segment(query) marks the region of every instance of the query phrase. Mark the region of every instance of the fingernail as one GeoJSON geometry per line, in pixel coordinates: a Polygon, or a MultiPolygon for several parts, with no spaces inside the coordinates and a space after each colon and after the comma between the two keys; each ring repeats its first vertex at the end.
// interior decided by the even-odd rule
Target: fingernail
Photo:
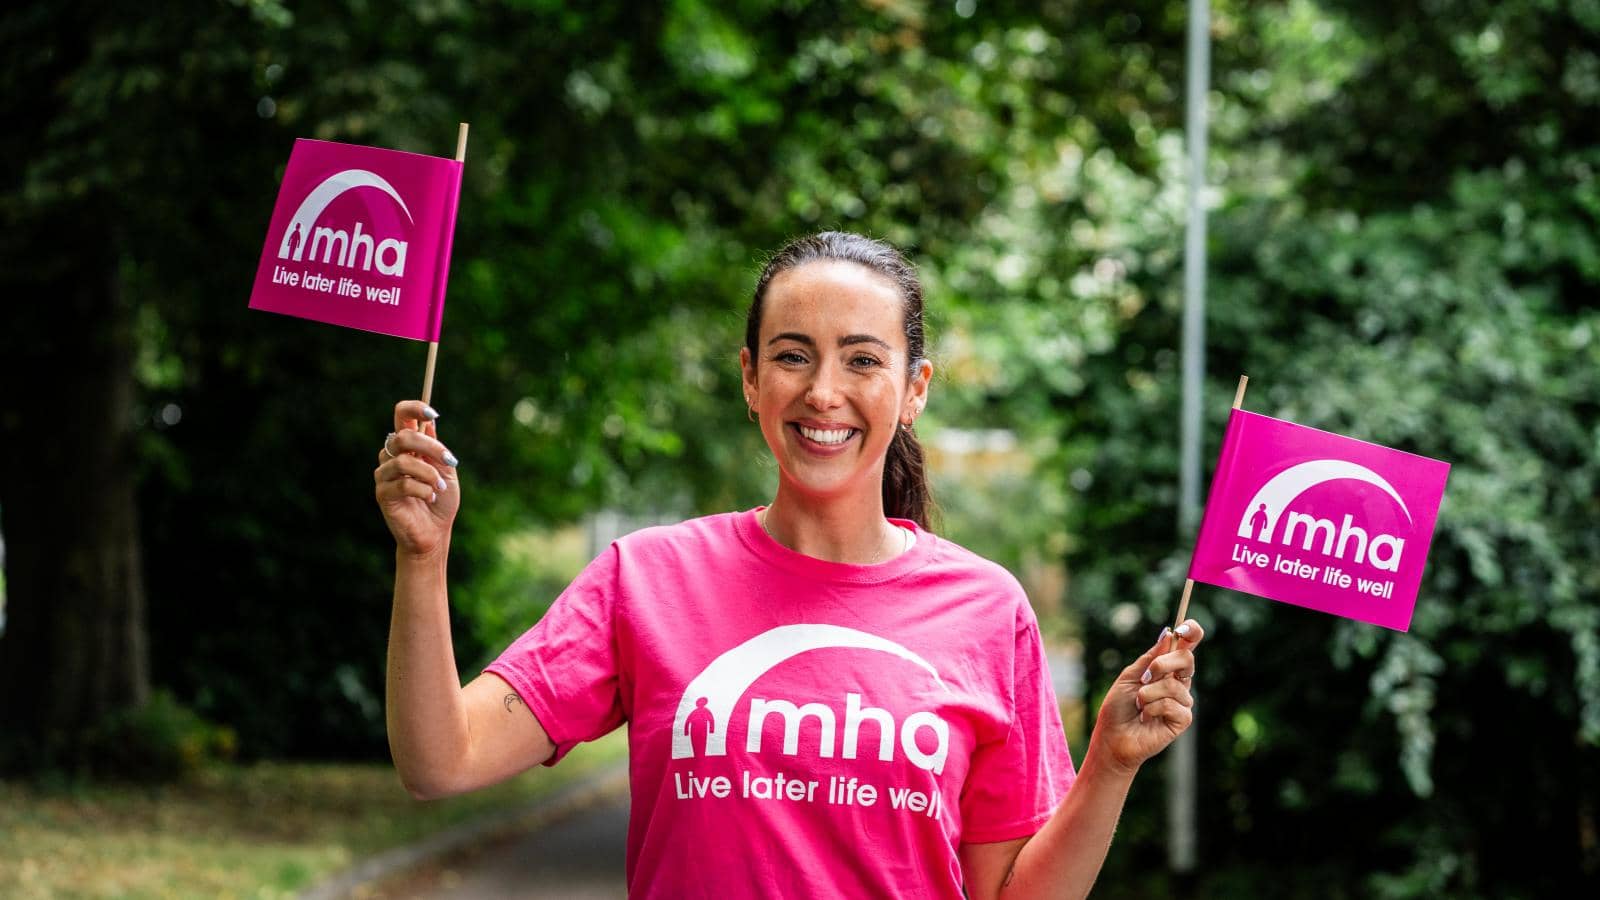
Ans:
{"type": "Polygon", "coordinates": [[[450,452],[447,449],[443,454],[443,460],[449,467],[458,467],[459,463],[458,459],[450,452]]]}
{"type": "Polygon", "coordinates": [[[1149,683],[1152,677],[1152,673],[1148,668],[1143,673],[1140,679],[1142,683],[1149,683]]]}
{"type": "Polygon", "coordinates": [[[437,493],[435,493],[430,496],[430,504],[436,502],[437,498],[437,493]]]}
{"type": "Polygon", "coordinates": [[[1187,637],[1191,631],[1191,627],[1186,623],[1177,627],[1176,634],[1181,637],[1187,637]]]}
{"type": "Polygon", "coordinates": [[[440,476],[436,481],[438,491],[442,492],[447,490],[447,482],[440,476]]]}
{"type": "Polygon", "coordinates": [[[433,420],[437,419],[440,414],[430,406],[424,405],[422,412],[428,419],[433,420]]]}
{"type": "Polygon", "coordinates": [[[1166,639],[1171,631],[1170,627],[1164,626],[1158,636],[1158,642],[1166,639]]]}

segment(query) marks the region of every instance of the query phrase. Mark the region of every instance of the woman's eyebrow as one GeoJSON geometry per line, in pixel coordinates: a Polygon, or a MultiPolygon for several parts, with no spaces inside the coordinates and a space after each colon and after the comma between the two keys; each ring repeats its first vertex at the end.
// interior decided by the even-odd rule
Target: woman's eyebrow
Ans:
{"type": "Polygon", "coordinates": [[[838,346],[843,347],[855,344],[868,343],[876,344],[886,351],[892,352],[893,348],[884,341],[871,335],[863,334],[854,334],[839,338],[838,346]]]}
{"type": "MultiPolygon", "coordinates": [[[[854,334],[841,337],[838,341],[838,346],[843,347],[855,344],[866,343],[875,344],[892,353],[893,348],[881,339],[867,334],[854,334]]],[[[795,332],[784,332],[775,336],[769,341],[769,345],[782,340],[791,340],[808,346],[815,347],[817,343],[808,335],[795,332]]]]}

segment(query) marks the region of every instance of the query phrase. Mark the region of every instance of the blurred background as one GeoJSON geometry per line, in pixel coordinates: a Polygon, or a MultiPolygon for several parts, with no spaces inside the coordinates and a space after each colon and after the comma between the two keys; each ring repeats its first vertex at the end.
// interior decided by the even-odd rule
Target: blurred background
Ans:
{"type": "MultiPolygon", "coordinates": [[[[372,500],[370,472],[396,400],[420,394],[424,346],[245,309],[278,181],[297,136],[451,156],[458,121],[472,124],[433,404],[465,484],[451,567],[456,654],[466,677],[523,631],[609,539],[639,526],[767,503],[777,482],[770,451],[742,413],[737,354],[759,264],[788,238],[825,227],[862,231],[905,247],[924,277],[936,384],[920,427],[944,516],[935,529],[1016,572],[1044,621],[1076,760],[1108,681],[1173,615],[1191,544],[1178,527],[1179,344],[1184,262],[1184,1],[972,0],[285,3],[156,1],[139,4],[24,3],[0,14],[3,77],[0,410],[0,892],[31,896],[269,896],[296,892],[367,855],[548,788],[523,782],[452,806],[411,802],[388,766],[382,704],[394,545],[372,500]]],[[[1189,610],[1209,631],[1198,687],[1198,869],[1170,872],[1163,767],[1149,766],[1131,796],[1096,897],[1540,897],[1600,873],[1600,110],[1600,0],[1218,0],[1212,3],[1205,445],[1207,479],[1238,374],[1252,376],[1246,408],[1453,463],[1413,627],[1403,634],[1201,585],[1189,610]]]]}

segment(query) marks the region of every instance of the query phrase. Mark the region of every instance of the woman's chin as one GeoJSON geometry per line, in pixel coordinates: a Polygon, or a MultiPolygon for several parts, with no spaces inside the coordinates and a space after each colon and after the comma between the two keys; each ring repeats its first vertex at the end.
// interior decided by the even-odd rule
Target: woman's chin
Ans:
{"type": "Polygon", "coordinates": [[[881,476],[868,469],[836,464],[824,463],[820,465],[810,460],[789,458],[780,465],[781,476],[790,489],[818,499],[825,499],[848,496],[856,492],[876,492],[881,490],[881,476]]]}

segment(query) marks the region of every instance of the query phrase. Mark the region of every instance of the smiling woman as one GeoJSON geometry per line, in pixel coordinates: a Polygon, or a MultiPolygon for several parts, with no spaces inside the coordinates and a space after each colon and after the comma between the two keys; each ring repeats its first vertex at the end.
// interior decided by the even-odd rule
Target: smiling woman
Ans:
{"type": "Polygon", "coordinates": [[[1035,614],[1015,576],[933,531],[921,448],[910,428],[928,402],[933,365],[924,355],[922,291],[912,268],[893,247],[855,234],[823,233],[794,241],[771,258],[757,282],[740,357],[746,403],[778,465],[778,484],[771,504],[638,531],[615,540],[483,674],[461,689],[450,648],[444,557],[461,490],[453,456],[437,441],[435,412],[411,400],[397,405],[392,447],[379,452],[378,496],[399,546],[389,674],[391,746],[403,781],[421,798],[471,791],[530,767],[557,764],[571,749],[628,723],[631,804],[626,866],[630,896],[981,898],[1085,895],[1098,873],[1135,770],[1189,726],[1197,622],[1187,621],[1170,647],[1167,633],[1122,673],[1104,701],[1080,772],[1072,766],[1035,614]]]}

